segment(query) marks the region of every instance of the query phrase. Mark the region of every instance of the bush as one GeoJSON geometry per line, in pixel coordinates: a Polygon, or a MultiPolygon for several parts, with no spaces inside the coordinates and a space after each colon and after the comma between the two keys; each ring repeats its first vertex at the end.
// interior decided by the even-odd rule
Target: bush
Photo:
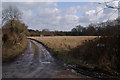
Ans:
{"type": "Polygon", "coordinates": [[[119,46],[120,42],[120,34],[119,36],[117,35],[118,36],[107,37],[103,37],[92,40],[90,40],[86,42],[82,45],[81,45],[76,48],[72,49],[69,53],[70,56],[75,57],[73,58],[80,60],[78,59],[83,59],[81,60],[85,61],[90,64],[94,64],[100,66],[98,67],[104,68],[109,71],[114,72],[120,72],[119,67],[120,69],[120,62],[119,64],[120,56],[120,44],[119,46]]]}

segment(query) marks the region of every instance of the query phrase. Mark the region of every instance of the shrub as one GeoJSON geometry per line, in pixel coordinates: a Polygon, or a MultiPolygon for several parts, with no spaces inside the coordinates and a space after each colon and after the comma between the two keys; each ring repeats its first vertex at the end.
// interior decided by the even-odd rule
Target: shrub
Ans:
{"type": "Polygon", "coordinates": [[[83,59],[81,60],[85,61],[90,64],[94,64],[98,65],[98,66],[106,69],[113,72],[115,71],[116,72],[120,72],[119,67],[120,69],[120,62],[119,64],[120,56],[120,44],[119,46],[120,42],[120,34],[119,36],[115,36],[103,37],[90,41],[85,42],[84,44],[77,47],[71,50],[69,53],[70,56],[75,57],[73,58],[80,60],[78,59],[83,59]]]}

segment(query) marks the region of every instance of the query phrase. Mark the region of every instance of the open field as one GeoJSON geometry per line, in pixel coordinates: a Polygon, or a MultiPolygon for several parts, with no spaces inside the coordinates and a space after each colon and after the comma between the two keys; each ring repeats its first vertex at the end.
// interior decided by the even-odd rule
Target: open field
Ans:
{"type": "Polygon", "coordinates": [[[77,47],[77,46],[82,44],[85,40],[90,40],[96,38],[96,36],[52,36],[48,37],[28,37],[36,40],[37,40],[41,42],[46,46],[51,49],[55,52],[60,53],[65,53],[71,49],[77,47]]]}

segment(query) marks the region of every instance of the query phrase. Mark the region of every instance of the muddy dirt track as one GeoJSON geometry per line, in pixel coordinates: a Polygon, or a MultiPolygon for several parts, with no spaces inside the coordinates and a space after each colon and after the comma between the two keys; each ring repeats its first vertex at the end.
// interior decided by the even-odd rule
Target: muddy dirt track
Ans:
{"type": "Polygon", "coordinates": [[[70,70],[64,70],[64,68],[60,65],[56,64],[54,59],[46,49],[44,46],[37,42],[32,40],[28,40],[28,42],[29,44],[27,49],[18,57],[12,62],[4,64],[3,63],[2,71],[3,69],[2,73],[3,72],[2,74],[3,78],[90,78],[81,74],[77,75],[75,74],[77,73],[75,73],[70,70]],[[38,48],[37,54],[36,52],[35,54],[35,50],[32,44],[32,41],[38,48]]]}

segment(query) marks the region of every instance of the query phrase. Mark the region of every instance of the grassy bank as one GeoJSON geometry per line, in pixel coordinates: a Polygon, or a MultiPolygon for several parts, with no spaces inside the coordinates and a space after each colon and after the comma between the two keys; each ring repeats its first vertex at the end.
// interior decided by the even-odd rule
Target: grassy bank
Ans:
{"type": "Polygon", "coordinates": [[[83,44],[78,46],[75,48],[71,49],[71,52],[70,50],[69,54],[76,59],[80,59],[84,61],[87,64],[93,64],[100,68],[105,70],[113,74],[119,74],[120,72],[120,62],[119,64],[120,57],[120,53],[119,55],[120,49],[120,45],[118,45],[120,42],[119,43],[120,39],[120,36],[111,36],[109,37],[102,37],[95,40],[89,41],[83,44]],[[78,54],[75,54],[76,53],[78,54]]]}
{"type": "Polygon", "coordinates": [[[20,54],[27,48],[28,43],[26,39],[23,40],[23,41],[15,45],[8,49],[4,49],[3,47],[2,54],[2,62],[8,62],[14,59],[20,54]]]}

